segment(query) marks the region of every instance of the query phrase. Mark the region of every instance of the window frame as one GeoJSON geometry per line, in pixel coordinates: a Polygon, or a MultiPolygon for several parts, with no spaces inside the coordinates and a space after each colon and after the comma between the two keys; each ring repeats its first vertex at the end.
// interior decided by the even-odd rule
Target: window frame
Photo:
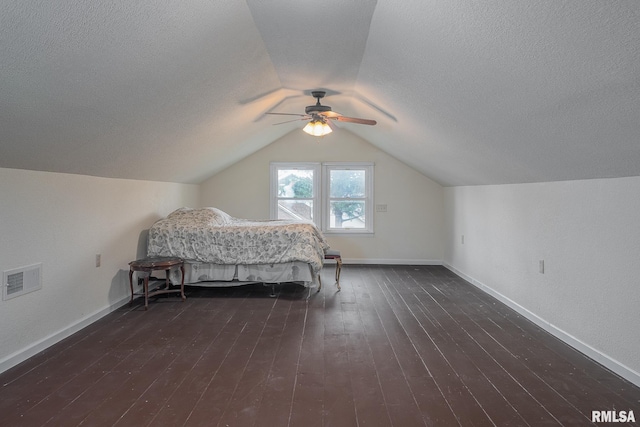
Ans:
{"type": "Polygon", "coordinates": [[[278,171],[284,169],[313,170],[313,197],[309,200],[313,200],[313,221],[325,234],[336,235],[374,235],[374,162],[330,162],[270,162],[270,219],[278,219],[278,201],[292,199],[278,196],[278,171]],[[355,199],[365,201],[365,228],[335,228],[330,226],[330,208],[331,204],[330,189],[330,170],[365,170],[365,197],[355,199]]]}
{"type": "Polygon", "coordinates": [[[321,217],[322,223],[322,231],[327,234],[374,234],[374,228],[373,180],[374,166],[372,162],[322,162],[322,213],[321,217]],[[341,200],[338,198],[332,198],[330,188],[330,170],[365,170],[365,186],[364,197],[350,198],[350,200],[362,200],[365,204],[365,228],[333,228],[330,226],[331,214],[330,208],[332,200],[341,200]]]}
{"type": "Polygon", "coordinates": [[[296,198],[279,197],[278,192],[278,171],[282,169],[303,170],[313,170],[313,197],[303,200],[312,200],[313,204],[312,214],[313,222],[317,224],[321,214],[321,203],[320,194],[321,183],[320,179],[321,169],[321,164],[317,162],[271,162],[270,167],[270,219],[278,219],[278,200],[296,200],[296,198]]]}

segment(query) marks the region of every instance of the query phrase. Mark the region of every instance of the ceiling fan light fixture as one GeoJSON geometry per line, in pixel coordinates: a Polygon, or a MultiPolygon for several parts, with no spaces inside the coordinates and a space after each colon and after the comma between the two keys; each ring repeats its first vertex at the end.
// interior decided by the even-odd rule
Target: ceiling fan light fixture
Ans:
{"type": "Polygon", "coordinates": [[[308,123],[303,129],[304,132],[310,135],[315,136],[323,136],[328,134],[332,132],[331,127],[324,121],[318,119],[314,119],[308,123]]]}

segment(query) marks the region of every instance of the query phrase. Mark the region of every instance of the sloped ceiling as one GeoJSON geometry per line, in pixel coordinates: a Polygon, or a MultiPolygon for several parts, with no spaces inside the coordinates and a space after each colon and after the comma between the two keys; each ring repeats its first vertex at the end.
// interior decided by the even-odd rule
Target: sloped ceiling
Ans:
{"type": "MultiPolygon", "coordinates": [[[[532,0],[527,2],[454,0],[246,0],[197,0],[181,2],[142,0],[74,0],[63,1],[5,0],[0,5],[0,167],[29,169],[137,179],[198,183],[286,134],[303,128],[302,121],[273,126],[282,119],[264,112],[301,112],[314,101],[309,95],[314,88],[328,90],[323,103],[346,115],[376,119],[378,126],[338,124],[444,185],[500,184],[640,175],[640,3],[636,0],[532,0]]],[[[301,143],[315,143],[311,137],[301,133],[301,143]]],[[[325,138],[340,138],[339,131],[325,138]]]]}

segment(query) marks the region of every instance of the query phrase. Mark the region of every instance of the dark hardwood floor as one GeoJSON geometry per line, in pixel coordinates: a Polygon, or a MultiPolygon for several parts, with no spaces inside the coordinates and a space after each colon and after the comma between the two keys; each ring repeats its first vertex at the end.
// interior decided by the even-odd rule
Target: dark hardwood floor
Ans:
{"type": "Polygon", "coordinates": [[[259,285],[220,289],[187,288],[187,301],[171,296],[156,299],[145,313],[139,299],[132,307],[126,306],[0,376],[0,424],[4,426],[388,426],[492,426],[591,425],[592,410],[632,411],[640,418],[640,389],[580,354],[444,268],[436,266],[343,266],[340,293],[332,284],[333,269],[329,264],[323,272],[324,289],[318,294],[292,284],[277,286],[278,297],[269,298],[270,288],[259,285]]]}

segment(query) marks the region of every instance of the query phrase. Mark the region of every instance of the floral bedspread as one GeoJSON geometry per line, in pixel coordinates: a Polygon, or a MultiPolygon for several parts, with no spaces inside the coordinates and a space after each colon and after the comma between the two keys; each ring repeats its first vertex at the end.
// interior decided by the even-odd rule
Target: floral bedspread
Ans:
{"type": "Polygon", "coordinates": [[[312,222],[280,220],[249,220],[235,218],[216,208],[203,208],[199,209],[181,208],[171,213],[167,217],[156,222],[149,231],[147,252],[149,256],[176,256],[186,260],[222,264],[270,264],[294,261],[301,261],[309,263],[316,274],[322,268],[325,250],[330,248],[320,230],[312,222]]]}

